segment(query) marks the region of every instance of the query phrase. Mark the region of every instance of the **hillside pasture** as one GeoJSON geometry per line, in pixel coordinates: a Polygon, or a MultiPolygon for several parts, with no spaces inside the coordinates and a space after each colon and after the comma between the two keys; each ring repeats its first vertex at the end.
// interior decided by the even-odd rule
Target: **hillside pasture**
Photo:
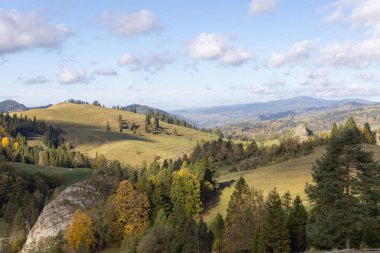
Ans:
{"type": "Polygon", "coordinates": [[[38,109],[19,112],[31,118],[35,117],[40,120],[44,120],[50,124],[63,128],[66,134],[65,139],[73,145],[80,151],[94,157],[96,153],[105,155],[109,159],[116,159],[135,166],[141,165],[145,161],[150,162],[157,158],[162,161],[164,159],[176,159],[181,156],[190,152],[198,141],[216,139],[216,135],[210,134],[187,128],[160,122],[162,130],[159,134],[145,133],[145,116],[130,112],[89,105],[65,103],[61,103],[45,109],[38,109]],[[130,130],[124,129],[122,133],[119,132],[119,115],[121,115],[123,120],[124,125],[131,126],[132,122],[138,126],[135,134],[130,130]],[[106,131],[106,125],[109,122],[111,129],[110,133],[106,131]],[[176,129],[177,135],[173,134],[176,129]]]}
{"type": "MultiPolygon", "coordinates": [[[[315,160],[322,156],[325,151],[325,147],[317,147],[311,154],[297,158],[291,159],[287,161],[251,170],[234,172],[229,172],[232,166],[239,167],[239,164],[235,165],[231,165],[220,168],[221,174],[219,180],[225,186],[213,202],[208,204],[208,208],[206,211],[205,220],[209,221],[213,219],[218,212],[225,216],[226,214],[228,203],[233,192],[234,188],[234,182],[239,179],[240,176],[244,177],[248,185],[262,191],[266,196],[269,191],[275,188],[282,194],[289,190],[293,197],[299,194],[306,206],[308,205],[306,196],[304,190],[306,183],[312,183],[311,169],[315,160]]],[[[380,160],[380,146],[364,144],[363,146],[365,150],[373,152],[375,160],[380,160]]],[[[240,163],[241,165],[244,161],[240,163]]]]}

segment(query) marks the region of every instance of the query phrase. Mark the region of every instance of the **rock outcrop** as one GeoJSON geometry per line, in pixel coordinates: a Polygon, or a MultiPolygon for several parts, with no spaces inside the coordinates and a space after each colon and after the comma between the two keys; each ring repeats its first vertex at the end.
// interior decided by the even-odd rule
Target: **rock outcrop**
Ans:
{"type": "Polygon", "coordinates": [[[71,219],[75,212],[78,208],[87,209],[95,202],[100,193],[91,183],[84,181],[71,185],[62,192],[52,201],[47,205],[44,208],[33,227],[30,231],[22,251],[24,253],[28,253],[32,247],[44,239],[58,236],[61,231],[64,232],[67,228],[71,221],[71,219]]]}

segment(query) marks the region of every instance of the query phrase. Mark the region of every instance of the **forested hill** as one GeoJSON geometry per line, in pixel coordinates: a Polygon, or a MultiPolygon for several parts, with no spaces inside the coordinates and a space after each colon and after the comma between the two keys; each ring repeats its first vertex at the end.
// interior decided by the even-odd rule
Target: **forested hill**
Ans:
{"type": "Polygon", "coordinates": [[[0,102],[0,112],[9,112],[22,111],[27,109],[28,108],[24,105],[17,102],[13,100],[7,100],[0,102]]]}

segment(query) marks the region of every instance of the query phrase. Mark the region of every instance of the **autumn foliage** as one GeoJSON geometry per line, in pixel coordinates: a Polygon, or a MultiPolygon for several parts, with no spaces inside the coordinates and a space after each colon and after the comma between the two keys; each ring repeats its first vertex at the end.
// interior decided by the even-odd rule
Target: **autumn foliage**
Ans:
{"type": "Polygon", "coordinates": [[[78,209],[72,218],[71,223],[66,231],[66,238],[69,245],[76,251],[83,242],[87,249],[88,250],[94,248],[95,244],[95,239],[93,229],[93,224],[91,219],[88,213],[80,209],[78,209]]]}
{"type": "Polygon", "coordinates": [[[119,183],[116,193],[113,198],[113,203],[116,210],[117,222],[120,227],[121,225],[124,235],[124,236],[131,235],[136,235],[140,232],[142,228],[146,226],[149,221],[148,213],[150,206],[148,198],[146,194],[140,193],[136,190],[135,190],[133,186],[129,181],[126,180],[119,183]]]}

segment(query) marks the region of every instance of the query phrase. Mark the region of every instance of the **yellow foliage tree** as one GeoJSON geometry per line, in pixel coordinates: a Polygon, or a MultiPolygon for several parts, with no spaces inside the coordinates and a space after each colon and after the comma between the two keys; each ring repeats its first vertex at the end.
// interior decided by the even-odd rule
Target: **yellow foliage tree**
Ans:
{"type": "Polygon", "coordinates": [[[8,137],[4,137],[2,140],[2,145],[3,147],[7,147],[9,145],[10,141],[8,137]]]}
{"type": "Polygon", "coordinates": [[[179,171],[175,171],[172,175],[172,180],[173,178],[170,195],[171,199],[174,204],[179,203],[181,204],[183,209],[188,215],[196,217],[202,212],[202,204],[200,198],[200,183],[196,176],[191,173],[185,168],[181,168],[179,171]]]}
{"type": "Polygon", "coordinates": [[[17,149],[19,148],[20,144],[18,142],[14,142],[14,148],[17,149]]]}
{"type": "Polygon", "coordinates": [[[119,183],[116,193],[113,198],[113,203],[116,209],[117,221],[120,226],[122,226],[124,232],[124,236],[129,235],[137,235],[141,230],[149,221],[148,213],[150,207],[148,199],[146,194],[140,193],[135,190],[133,186],[129,181],[126,180],[119,183]]]}
{"type": "Polygon", "coordinates": [[[95,238],[93,230],[93,224],[91,219],[88,213],[78,208],[72,218],[71,223],[66,231],[66,238],[69,245],[76,251],[79,247],[81,242],[83,241],[88,251],[89,250],[95,247],[95,238]]]}

